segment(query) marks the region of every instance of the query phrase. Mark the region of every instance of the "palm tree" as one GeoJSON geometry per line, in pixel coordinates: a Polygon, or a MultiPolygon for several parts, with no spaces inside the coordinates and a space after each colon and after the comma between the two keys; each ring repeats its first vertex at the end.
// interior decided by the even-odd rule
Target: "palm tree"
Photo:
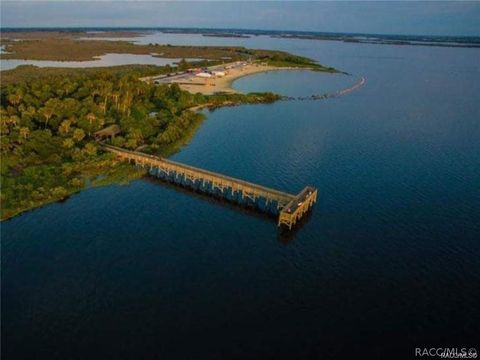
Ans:
{"type": "Polygon", "coordinates": [[[23,99],[23,95],[19,92],[15,92],[17,93],[11,94],[8,96],[8,100],[13,106],[17,106],[21,101],[23,99]]]}
{"type": "Polygon", "coordinates": [[[64,120],[60,125],[58,131],[59,129],[60,134],[64,135],[68,133],[70,131],[71,121],[69,120],[64,120]]]}
{"type": "Polygon", "coordinates": [[[25,139],[29,136],[30,132],[29,128],[25,127],[21,127],[19,131],[21,137],[23,137],[25,139]]]}
{"type": "Polygon", "coordinates": [[[62,102],[59,99],[55,98],[50,98],[45,104],[45,106],[40,109],[39,112],[44,116],[45,120],[45,129],[48,125],[48,122],[54,114],[58,113],[62,108],[63,106],[62,102]]]}
{"type": "Polygon", "coordinates": [[[86,117],[89,122],[90,126],[91,126],[93,122],[97,119],[96,115],[94,113],[90,112],[86,117]]]}
{"type": "Polygon", "coordinates": [[[82,140],[85,136],[85,134],[83,130],[79,128],[78,128],[74,130],[73,135],[73,139],[78,142],[82,140]]]}
{"type": "Polygon", "coordinates": [[[103,104],[101,105],[104,115],[106,114],[107,105],[108,97],[112,95],[111,94],[113,87],[111,82],[105,81],[102,87],[101,88],[101,96],[103,96],[104,100],[103,104]]]}
{"type": "Polygon", "coordinates": [[[89,123],[89,131],[88,135],[90,136],[91,135],[91,131],[93,122],[97,120],[97,116],[94,113],[90,112],[86,117],[89,123]]]}
{"type": "Polygon", "coordinates": [[[117,92],[115,92],[111,94],[112,99],[114,100],[116,109],[118,110],[118,106],[119,98],[120,94],[117,92]]]}
{"type": "Polygon", "coordinates": [[[72,147],[75,145],[73,139],[69,138],[68,138],[63,141],[63,146],[68,149],[74,148],[72,147]]]}
{"type": "Polygon", "coordinates": [[[126,94],[123,98],[122,105],[123,106],[122,113],[123,113],[127,112],[127,108],[131,105],[132,100],[133,100],[131,95],[130,94],[128,89],[126,92],[126,94]]]}
{"type": "Polygon", "coordinates": [[[48,121],[50,120],[54,113],[54,111],[53,109],[46,106],[39,109],[39,113],[45,118],[45,129],[48,125],[48,121]]]}
{"type": "Polygon", "coordinates": [[[135,144],[141,144],[143,141],[143,136],[142,132],[138,129],[130,129],[130,130],[127,137],[132,140],[134,140],[135,144]]]}
{"type": "Polygon", "coordinates": [[[7,121],[8,125],[12,125],[13,127],[17,126],[20,120],[18,116],[14,115],[12,116],[10,116],[7,121]]]}

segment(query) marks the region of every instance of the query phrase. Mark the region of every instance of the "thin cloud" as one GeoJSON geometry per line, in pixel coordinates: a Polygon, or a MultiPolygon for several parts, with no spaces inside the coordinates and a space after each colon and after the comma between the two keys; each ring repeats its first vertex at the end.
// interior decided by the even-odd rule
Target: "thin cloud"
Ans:
{"type": "Polygon", "coordinates": [[[342,2],[338,1],[326,2],[265,1],[259,2],[233,1],[129,1],[125,0],[107,1],[67,1],[19,0],[19,1],[1,1],[1,27],[65,27],[72,26],[83,27],[203,27],[317,31],[334,32],[383,33],[442,35],[471,35],[480,36],[480,2],[342,2]]]}

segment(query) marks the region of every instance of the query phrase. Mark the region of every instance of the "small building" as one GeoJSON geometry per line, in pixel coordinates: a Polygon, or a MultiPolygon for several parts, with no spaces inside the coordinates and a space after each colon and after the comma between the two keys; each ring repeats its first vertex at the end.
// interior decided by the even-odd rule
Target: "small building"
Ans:
{"type": "Polygon", "coordinates": [[[104,128],[94,133],[94,137],[96,141],[103,141],[108,138],[112,138],[117,135],[121,133],[121,129],[118,125],[114,124],[104,128]]]}

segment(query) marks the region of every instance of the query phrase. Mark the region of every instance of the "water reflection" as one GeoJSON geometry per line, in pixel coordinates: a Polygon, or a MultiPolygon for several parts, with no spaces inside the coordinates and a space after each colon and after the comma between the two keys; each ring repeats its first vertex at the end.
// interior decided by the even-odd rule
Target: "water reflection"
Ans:
{"type": "Polygon", "coordinates": [[[300,230],[310,221],[312,217],[312,213],[315,208],[315,204],[295,225],[290,231],[285,227],[280,227],[277,234],[277,239],[280,244],[287,245],[295,240],[300,230]]]}
{"type": "MultiPolygon", "coordinates": [[[[183,194],[187,194],[197,199],[226,208],[226,209],[235,211],[266,221],[277,222],[277,215],[265,211],[250,203],[241,204],[233,200],[220,196],[217,194],[207,194],[197,189],[194,189],[186,185],[184,185],[159,178],[146,175],[143,179],[145,181],[152,184],[159,184],[170,189],[183,194]]],[[[300,229],[311,219],[312,208],[307,214],[303,216],[291,230],[284,227],[278,228],[278,239],[280,243],[286,245],[293,240],[300,229]]]]}
{"type": "Polygon", "coordinates": [[[262,211],[262,210],[250,204],[240,204],[232,200],[222,197],[216,194],[207,194],[205,193],[187,186],[172,182],[159,178],[146,175],[143,179],[145,181],[152,184],[158,184],[167,188],[183,194],[187,194],[195,198],[232,210],[236,211],[267,221],[276,221],[276,215],[262,211]]]}

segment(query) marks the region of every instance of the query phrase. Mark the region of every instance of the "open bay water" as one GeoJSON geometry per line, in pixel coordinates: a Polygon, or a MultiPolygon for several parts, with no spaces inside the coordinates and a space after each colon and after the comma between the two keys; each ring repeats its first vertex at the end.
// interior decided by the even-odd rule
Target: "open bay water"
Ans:
{"type": "MultiPolygon", "coordinates": [[[[480,260],[480,118],[478,49],[465,49],[357,44],[255,37],[250,39],[201,38],[217,43],[242,41],[247,46],[280,49],[311,57],[354,75],[347,76],[293,72],[271,72],[237,80],[233,86],[244,91],[270,90],[295,97],[345,88],[364,75],[368,82],[359,90],[342,97],[319,101],[284,101],[268,105],[252,105],[218,109],[209,115],[192,140],[172,159],[296,194],[308,183],[319,188],[318,202],[306,222],[288,237],[277,232],[275,220],[149,180],[86,190],[64,202],[45,206],[2,223],[2,351],[7,359],[83,359],[87,358],[130,359],[208,359],[349,358],[357,356],[376,358],[414,358],[415,347],[473,347],[480,351],[480,260]]],[[[198,35],[168,35],[169,39],[195,44],[198,35]]]]}

